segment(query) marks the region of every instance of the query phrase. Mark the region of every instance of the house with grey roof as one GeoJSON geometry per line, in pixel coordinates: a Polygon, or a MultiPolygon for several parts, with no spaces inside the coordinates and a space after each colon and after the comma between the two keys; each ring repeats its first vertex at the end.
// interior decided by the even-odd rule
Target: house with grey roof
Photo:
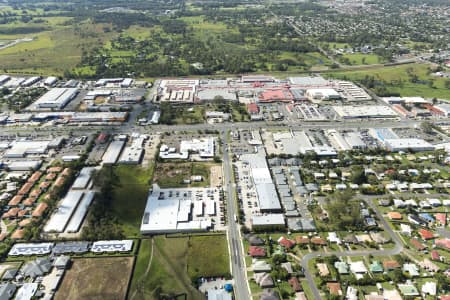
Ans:
{"type": "Polygon", "coordinates": [[[12,298],[16,290],[16,285],[9,283],[2,283],[4,284],[0,284],[0,300],[8,300],[12,298]]]}
{"type": "Polygon", "coordinates": [[[5,271],[2,277],[2,280],[5,281],[13,280],[16,276],[18,272],[18,269],[14,269],[16,268],[12,269],[9,269],[5,271]]]}
{"type": "Polygon", "coordinates": [[[29,262],[25,264],[21,270],[21,272],[25,278],[28,277],[35,278],[39,276],[43,276],[43,275],[48,273],[51,270],[52,266],[51,262],[48,259],[44,258],[36,258],[38,259],[29,262]]]}

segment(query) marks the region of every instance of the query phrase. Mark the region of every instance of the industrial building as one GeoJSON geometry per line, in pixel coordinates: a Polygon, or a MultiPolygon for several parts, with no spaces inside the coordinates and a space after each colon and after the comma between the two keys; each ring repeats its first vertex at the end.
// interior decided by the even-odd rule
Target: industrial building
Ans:
{"type": "Polygon", "coordinates": [[[145,141],[148,137],[144,135],[139,135],[133,139],[130,145],[126,147],[125,148],[122,152],[122,153],[118,162],[124,164],[139,164],[141,161],[144,154],[144,145],[145,141]]]}
{"type": "Polygon", "coordinates": [[[220,200],[219,190],[212,188],[185,188],[161,189],[158,185],[154,184],[149,194],[140,229],[142,234],[152,234],[176,232],[182,232],[205,231],[212,227],[212,221],[211,217],[215,215],[215,203],[220,200]],[[204,206],[207,214],[204,217],[204,206]]]}
{"type": "Polygon", "coordinates": [[[72,187],[72,189],[86,189],[92,177],[92,173],[93,173],[95,168],[93,167],[84,167],[80,172],[73,184],[72,187]]]}
{"type": "Polygon", "coordinates": [[[178,103],[192,103],[194,99],[194,95],[197,88],[199,84],[199,80],[189,79],[176,79],[174,80],[162,80],[158,89],[158,94],[160,98],[160,101],[164,101],[178,103]]]}
{"type": "Polygon", "coordinates": [[[323,87],[331,85],[330,81],[324,79],[323,77],[319,76],[306,76],[304,77],[289,77],[288,80],[290,84],[303,87],[306,88],[314,88],[323,87]]]}
{"type": "Polygon", "coordinates": [[[7,75],[0,75],[0,85],[2,85],[11,79],[11,76],[7,75]]]}
{"type": "Polygon", "coordinates": [[[22,82],[21,86],[25,87],[29,87],[38,82],[43,78],[39,76],[33,76],[35,77],[31,77],[27,78],[24,82],[22,82]]]}
{"type": "Polygon", "coordinates": [[[84,195],[83,191],[70,190],[63,199],[59,205],[56,211],[50,218],[47,224],[45,226],[43,231],[47,233],[54,232],[60,233],[64,231],[78,204],[84,195]]]}
{"type": "Polygon", "coordinates": [[[28,155],[42,155],[47,153],[48,146],[50,142],[49,140],[44,141],[22,140],[16,140],[10,144],[10,148],[4,153],[3,158],[22,158],[28,155]]]}
{"type": "Polygon", "coordinates": [[[116,163],[125,145],[126,141],[124,140],[113,140],[109,145],[102,158],[102,163],[106,165],[111,165],[116,163]]]}
{"type": "Polygon", "coordinates": [[[65,107],[71,100],[75,98],[78,93],[78,89],[74,88],[53,88],[42,96],[27,108],[27,110],[53,109],[61,109],[65,107]]]}
{"type": "Polygon", "coordinates": [[[47,77],[44,81],[44,85],[47,86],[51,87],[56,84],[57,80],[58,80],[57,77],[51,76],[49,77],[47,77]]]}

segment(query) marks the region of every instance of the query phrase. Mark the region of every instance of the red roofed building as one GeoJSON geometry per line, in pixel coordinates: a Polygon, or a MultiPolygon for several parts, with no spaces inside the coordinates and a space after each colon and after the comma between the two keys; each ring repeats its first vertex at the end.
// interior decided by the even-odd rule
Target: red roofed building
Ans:
{"type": "Polygon", "coordinates": [[[432,239],[434,238],[434,234],[432,232],[425,229],[421,229],[418,231],[419,235],[423,238],[421,239],[427,240],[432,239]]]}
{"type": "Polygon", "coordinates": [[[288,282],[291,286],[292,288],[295,292],[299,292],[303,290],[297,278],[295,277],[293,277],[289,279],[288,282]]]}
{"type": "Polygon", "coordinates": [[[442,300],[450,300],[450,295],[442,295],[442,297],[441,295],[439,299],[442,300]]]}
{"type": "Polygon", "coordinates": [[[98,144],[102,144],[106,142],[107,140],[108,135],[105,133],[100,133],[96,140],[97,145],[98,144]]]}
{"type": "Polygon", "coordinates": [[[422,251],[426,249],[426,246],[424,245],[416,239],[411,239],[411,244],[417,249],[415,250],[422,251]]]}
{"type": "Polygon", "coordinates": [[[249,114],[258,114],[259,112],[259,108],[257,104],[255,103],[250,103],[248,104],[247,105],[247,110],[249,114]]]}
{"type": "Polygon", "coordinates": [[[292,248],[295,244],[295,241],[287,239],[285,237],[281,237],[278,239],[278,243],[284,247],[284,248],[288,249],[292,248]]]}
{"type": "Polygon", "coordinates": [[[281,102],[290,102],[294,100],[293,96],[288,89],[273,89],[271,90],[266,90],[262,92],[258,95],[258,98],[259,102],[267,103],[280,101],[281,102]]]}
{"type": "Polygon", "coordinates": [[[311,243],[315,245],[323,245],[321,246],[327,245],[327,242],[323,239],[319,237],[315,237],[311,238],[311,243]]]}
{"type": "Polygon", "coordinates": [[[294,239],[296,239],[296,243],[299,244],[304,244],[302,245],[309,244],[309,238],[307,237],[298,236],[294,239]]]}
{"type": "Polygon", "coordinates": [[[436,213],[435,216],[437,222],[444,226],[446,225],[446,214],[444,213],[436,213]]]}
{"type": "Polygon", "coordinates": [[[330,292],[330,294],[340,296],[342,296],[342,290],[340,284],[341,283],[335,282],[329,282],[328,281],[327,286],[330,292]]]}
{"type": "Polygon", "coordinates": [[[383,261],[383,267],[385,271],[389,271],[400,268],[401,267],[399,263],[397,261],[393,260],[388,260],[390,261],[383,261]]]}
{"type": "Polygon", "coordinates": [[[431,259],[437,261],[435,260],[439,261],[440,260],[440,256],[438,252],[439,251],[433,250],[431,252],[431,259]]]}
{"type": "Polygon", "coordinates": [[[450,250],[450,239],[438,239],[436,240],[435,241],[435,245],[442,248],[449,250],[450,250]]]}
{"type": "Polygon", "coordinates": [[[248,252],[249,255],[253,257],[264,257],[266,256],[266,252],[264,248],[259,247],[255,246],[250,246],[248,252]]]}

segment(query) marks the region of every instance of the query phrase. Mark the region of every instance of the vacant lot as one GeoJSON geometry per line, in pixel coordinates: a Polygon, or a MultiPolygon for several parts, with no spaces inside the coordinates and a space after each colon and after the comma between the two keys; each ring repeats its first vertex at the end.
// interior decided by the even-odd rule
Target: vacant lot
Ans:
{"type": "Polygon", "coordinates": [[[130,274],[133,262],[133,257],[119,257],[117,258],[103,258],[75,259],[71,268],[66,274],[60,287],[55,297],[56,300],[101,299],[107,299],[112,300],[116,299],[121,300],[125,298],[130,274]]]}
{"type": "Polygon", "coordinates": [[[188,273],[191,279],[194,280],[201,277],[212,277],[229,276],[230,272],[229,267],[229,257],[227,247],[227,241],[225,235],[219,235],[215,236],[197,236],[191,237],[188,243],[188,273]]]}
{"type": "Polygon", "coordinates": [[[145,207],[153,171],[153,165],[146,169],[136,166],[125,166],[124,165],[115,167],[114,172],[119,177],[120,185],[114,188],[112,206],[112,210],[122,226],[126,237],[136,237],[140,235],[139,230],[143,211],[145,207]]]}
{"type": "Polygon", "coordinates": [[[154,181],[156,183],[163,188],[197,187],[204,187],[210,185],[210,172],[211,167],[215,165],[211,163],[158,163],[156,167],[154,181]],[[190,180],[192,176],[202,176],[203,180],[199,182],[192,182],[189,184],[182,182],[185,180],[190,180]]]}
{"type": "Polygon", "coordinates": [[[136,265],[129,294],[129,300],[144,299],[157,299],[157,295],[186,295],[186,299],[191,300],[199,300],[205,298],[192,284],[194,279],[199,277],[226,276],[229,274],[229,261],[225,235],[219,235],[217,236],[199,236],[168,238],[161,236],[154,237],[153,240],[149,239],[142,240],[136,263],[136,265]]]}

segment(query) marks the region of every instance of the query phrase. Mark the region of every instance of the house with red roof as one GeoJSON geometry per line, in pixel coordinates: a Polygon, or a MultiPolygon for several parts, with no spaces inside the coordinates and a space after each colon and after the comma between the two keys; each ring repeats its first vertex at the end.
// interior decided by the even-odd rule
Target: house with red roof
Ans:
{"type": "Polygon", "coordinates": [[[421,242],[416,239],[412,239],[410,240],[412,245],[412,246],[416,248],[416,250],[421,251],[425,250],[427,248],[426,245],[422,244],[421,242]]]}
{"type": "Polygon", "coordinates": [[[264,248],[256,246],[250,246],[248,252],[249,255],[253,257],[264,257],[266,256],[266,252],[264,248]]]}
{"type": "Polygon", "coordinates": [[[431,252],[431,259],[436,261],[440,261],[440,256],[438,252],[439,251],[433,250],[431,252]]]}
{"type": "Polygon", "coordinates": [[[295,292],[299,292],[303,290],[301,285],[297,278],[295,277],[293,277],[289,279],[288,282],[291,286],[292,288],[295,292]]]}
{"type": "Polygon", "coordinates": [[[446,224],[446,214],[444,213],[436,213],[435,216],[435,218],[437,222],[438,223],[443,226],[447,225],[446,224]]]}
{"type": "Polygon", "coordinates": [[[450,250],[450,239],[436,239],[435,242],[434,242],[437,247],[440,247],[445,249],[450,250]]]}
{"type": "Polygon", "coordinates": [[[296,244],[295,241],[287,239],[285,237],[281,237],[278,239],[278,243],[286,249],[291,249],[296,244]]]}
{"type": "Polygon", "coordinates": [[[429,240],[434,238],[434,234],[430,231],[425,229],[420,229],[418,232],[422,239],[425,240],[429,240]]]}

